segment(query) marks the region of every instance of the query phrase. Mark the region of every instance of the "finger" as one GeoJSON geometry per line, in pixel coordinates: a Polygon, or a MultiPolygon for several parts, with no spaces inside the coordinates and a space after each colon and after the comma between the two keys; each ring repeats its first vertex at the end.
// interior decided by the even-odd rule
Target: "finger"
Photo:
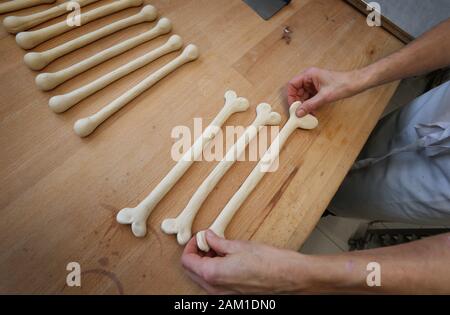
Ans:
{"type": "Polygon", "coordinates": [[[311,77],[309,77],[305,79],[305,83],[304,84],[306,89],[317,89],[317,87],[313,78],[311,77]]]}
{"type": "Polygon", "coordinates": [[[305,77],[304,75],[300,75],[295,77],[289,81],[289,85],[292,85],[295,89],[299,89],[303,87],[304,83],[304,79],[305,77]]]}
{"type": "Polygon", "coordinates": [[[300,100],[300,98],[298,96],[294,95],[295,96],[288,95],[288,104],[289,106],[293,104],[291,103],[293,103],[300,100]]]}
{"type": "Polygon", "coordinates": [[[210,250],[206,253],[204,253],[204,256],[209,257],[217,257],[218,255],[218,253],[214,252],[216,251],[210,250]]]}
{"type": "Polygon", "coordinates": [[[199,251],[197,246],[196,239],[195,237],[192,237],[186,245],[183,251],[183,255],[186,254],[195,254],[199,255],[199,251]]]}
{"type": "Polygon", "coordinates": [[[188,243],[185,248],[182,254],[181,261],[183,267],[188,270],[196,274],[201,277],[204,271],[207,267],[206,265],[209,260],[214,258],[200,256],[200,254],[198,250],[196,240],[194,236],[188,243]]]}
{"type": "Polygon", "coordinates": [[[300,101],[303,102],[310,98],[310,94],[309,93],[305,91],[299,98],[300,101]]]}
{"type": "Polygon", "coordinates": [[[306,115],[319,108],[324,102],[323,97],[319,94],[315,95],[315,96],[304,102],[298,107],[296,113],[298,118],[299,117],[300,118],[306,115]]]}
{"type": "Polygon", "coordinates": [[[297,95],[298,97],[302,97],[306,92],[307,91],[303,88],[301,88],[297,90],[297,95]]]}
{"type": "Polygon", "coordinates": [[[296,89],[293,85],[289,84],[288,85],[287,92],[288,98],[288,102],[289,106],[296,101],[298,101],[298,89],[296,89]]]}
{"type": "Polygon", "coordinates": [[[209,230],[207,230],[206,235],[207,242],[210,246],[212,250],[213,250],[219,254],[224,256],[228,254],[232,253],[236,251],[236,247],[235,242],[227,240],[216,235],[213,231],[209,230]]]}

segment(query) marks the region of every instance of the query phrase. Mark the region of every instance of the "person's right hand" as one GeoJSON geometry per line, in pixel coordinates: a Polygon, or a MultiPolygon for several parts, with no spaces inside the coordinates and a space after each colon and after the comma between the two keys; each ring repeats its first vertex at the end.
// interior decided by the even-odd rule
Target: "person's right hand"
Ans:
{"type": "Polygon", "coordinates": [[[301,254],[295,251],[290,251],[248,241],[227,240],[219,237],[209,229],[206,233],[207,242],[211,247],[211,252],[203,253],[197,248],[196,237],[192,238],[185,248],[182,257],[182,264],[190,278],[196,282],[208,292],[215,294],[234,294],[239,293],[243,294],[268,293],[305,292],[312,289],[312,275],[309,271],[315,260],[306,255],[301,254]]]}
{"type": "Polygon", "coordinates": [[[353,95],[359,92],[360,79],[355,71],[347,72],[338,72],[317,68],[308,68],[297,76],[292,79],[288,84],[288,100],[289,106],[296,101],[301,101],[302,105],[298,108],[296,113],[298,117],[302,117],[316,110],[324,105],[353,95]]]}

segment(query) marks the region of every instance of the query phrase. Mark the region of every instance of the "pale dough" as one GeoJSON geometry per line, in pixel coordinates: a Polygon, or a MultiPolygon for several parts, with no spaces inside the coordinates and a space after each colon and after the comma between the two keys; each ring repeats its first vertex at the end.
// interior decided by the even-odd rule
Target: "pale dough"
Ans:
{"type": "MultiPolygon", "coordinates": [[[[226,228],[236,212],[260,181],[266,173],[263,169],[268,169],[269,165],[278,157],[279,152],[288,138],[297,128],[306,129],[315,129],[318,125],[318,121],[313,115],[307,115],[301,118],[296,117],[295,111],[302,102],[296,102],[291,105],[289,112],[290,116],[288,120],[269,148],[253,170],[238,190],[229,201],[214,222],[209,228],[211,230],[219,236],[224,238],[224,233],[226,228]]],[[[208,252],[210,248],[206,241],[205,232],[207,231],[201,231],[196,235],[197,245],[203,251],[208,252]]]]}
{"type": "Polygon", "coordinates": [[[27,8],[43,4],[50,4],[55,2],[57,0],[16,0],[14,1],[10,1],[4,2],[0,4],[0,14],[2,14],[27,8]]]}
{"type": "Polygon", "coordinates": [[[172,72],[183,65],[198,58],[199,56],[199,51],[196,45],[190,44],[183,51],[180,55],[146,78],[113,101],[91,116],[77,120],[74,125],[74,130],[77,135],[81,137],[85,137],[92,133],[100,124],[116,112],[142,93],[172,72]]]}
{"type": "Polygon", "coordinates": [[[143,43],[151,40],[161,35],[169,33],[172,29],[172,25],[170,20],[166,18],[161,18],[156,25],[156,26],[148,31],[117,44],[98,53],[77,63],[59,71],[52,73],[42,73],[36,77],[36,84],[48,87],[55,87],[87,70],[91,69],[97,65],[123,53],[143,43]]]}
{"type": "Polygon", "coordinates": [[[71,1],[65,2],[43,11],[38,12],[30,15],[22,16],[8,16],[3,20],[3,24],[6,30],[10,33],[15,34],[19,32],[27,30],[35,26],[57,17],[62,15],[68,13],[67,7],[68,3],[74,2],[79,4],[80,8],[100,0],[73,0],[71,1]]]}
{"type": "MultiPolygon", "coordinates": [[[[25,64],[32,70],[40,70],[56,59],[93,42],[116,32],[131,26],[148,21],[154,21],[157,16],[157,12],[156,8],[150,5],[142,7],[142,10],[138,13],[129,17],[119,20],[96,30],[64,43],[51,49],[41,52],[33,52],[27,53],[24,57],[25,64]]],[[[56,86],[50,86],[43,90],[53,89],[56,86]]]]}
{"type": "Polygon", "coordinates": [[[281,119],[280,115],[272,110],[270,105],[266,103],[262,103],[256,108],[257,115],[253,123],[249,126],[238,140],[230,149],[226,155],[203,182],[194,194],[183,211],[179,214],[177,218],[171,218],[163,221],[161,227],[166,234],[177,234],[177,240],[180,245],[184,245],[190,240],[192,224],[197,213],[204,201],[220,180],[236,161],[238,157],[243,154],[247,146],[258,133],[263,125],[275,125],[280,123],[281,119]]]}
{"type": "Polygon", "coordinates": [[[232,114],[244,111],[248,109],[249,105],[248,101],[243,98],[238,98],[234,91],[227,91],[225,94],[225,103],[222,109],[210,124],[192,146],[183,156],[163,179],[143,201],[139,205],[134,208],[123,208],[117,215],[117,221],[122,224],[131,224],[133,234],[138,237],[142,237],[146,235],[147,227],[147,219],[155,207],[160,201],[185,173],[193,163],[196,160],[201,156],[203,149],[220,131],[223,124],[232,114]]]}
{"type": "MultiPolygon", "coordinates": [[[[16,35],[16,41],[19,46],[25,49],[30,49],[48,40],[71,30],[74,26],[69,25],[66,20],[38,30],[21,32],[16,35]]],[[[143,0],[118,0],[113,2],[81,14],[80,17],[81,25],[84,25],[90,22],[130,7],[140,6],[143,2],[143,0]]]]}
{"type": "Polygon", "coordinates": [[[60,113],[65,111],[82,100],[112,83],[117,80],[142,67],[161,57],[162,56],[174,51],[181,49],[183,44],[181,37],[173,34],[165,44],[136,59],[89,83],[66,94],[54,96],[49,100],[49,107],[55,112],[60,113]]]}

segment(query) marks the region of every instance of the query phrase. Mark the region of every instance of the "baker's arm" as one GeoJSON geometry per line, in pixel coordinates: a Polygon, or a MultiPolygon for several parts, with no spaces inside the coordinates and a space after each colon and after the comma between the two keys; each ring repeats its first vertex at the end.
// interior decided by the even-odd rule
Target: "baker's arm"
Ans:
{"type": "Polygon", "coordinates": [[[450,20],[449,18],[398,51],[372,64],[360,69],[346,72],[338,72],[315,68],[309,68],[291,80],[288,85],[288,100],[289,104],[299,100],[304,102],[297,112],[298,117],[317,109],[322,105],[357,94],[372,87],[405,78],[426,73],[450,65],[450,20]]]}
{"type": "Polygon", "coordinates": [[[315,267],[313,276],[314,282],[319,285],[314,289],[321,292],[390,293],[429,294],[450,293],[450,233],[444,234],[400,245],[361,251],[347,252],[341,254],[325,256],[314,256],[310,257],[315,267]],[[370,271],[367,271],[367,266],[371,261],[380,264],[381,286],[369,287],[365,281],[370,271]]]}
{"type": "Polygon", "coordinates": [[[444,234],[405,244],[383,248],[343,253],[325,256],[305,255],[294,251],[284,250],[251,242],[225,240],[208,231],[207,240],[213,250],[205,255],[197,249],[195,237],[188,243],[183,253],[182,264],[191,278],[210,293],[405,293],[450,293],[450,233],[444,234]],[[366,280],[371,270],[367,271],[367,267],[372,261],[380,265],[381,286],[368,286],[366,280]]]}

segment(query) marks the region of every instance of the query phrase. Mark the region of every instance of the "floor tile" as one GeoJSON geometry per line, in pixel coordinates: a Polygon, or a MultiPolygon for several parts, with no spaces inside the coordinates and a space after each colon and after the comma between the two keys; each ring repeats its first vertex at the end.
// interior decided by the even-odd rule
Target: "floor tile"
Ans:
{"type": "Polygon", "coordinates": [[[308,254],[332,254],[344,251],[341,249],[327,237],[318,229],[316,227],[305,242],[300,250],[301,253],[308,254]]]}
{"type": "Polygon", "coordinates": [[[369,221],[359,219],[345,218],[332,216],[328,216],[321,219],[316,227],[322,232],[330,239],[341,249],[346,252],[349,248],[348,243],[349,238],[355,233],[362,224],[367,224],[369,221]]]}

